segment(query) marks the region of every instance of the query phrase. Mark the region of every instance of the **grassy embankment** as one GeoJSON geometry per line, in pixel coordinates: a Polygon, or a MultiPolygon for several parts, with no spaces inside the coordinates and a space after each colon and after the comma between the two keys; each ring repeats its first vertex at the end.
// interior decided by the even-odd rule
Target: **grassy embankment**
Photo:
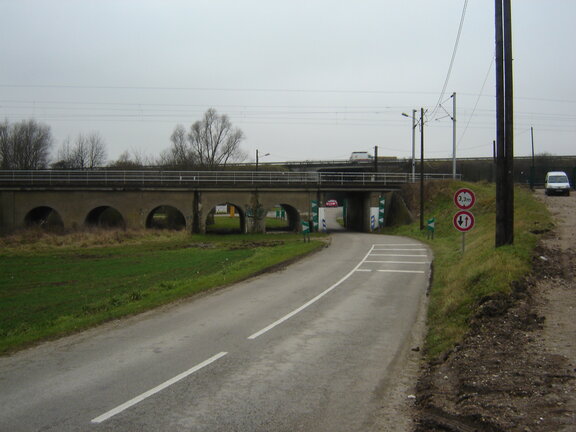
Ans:
{"type": "Polygon", "coordinates": [[[64,235],[53,235],[37,231],[27,231],[15,236],[0,238],[0,353],[6,353],[41,340],[50,339],[77,331],[117,318],[138,313],[213,288],[236,282],[322,247],[323,241],[303,242],[301,236],[294,234],[256,235],[192,235],[182,232],[158,231],[135,232],[127,231],[105,231],[81,232],[64,235]]]}
{"type": "Polygon", "coordinates": [[[551,228],[552,224],[550,215],[544,205],[538,201],[528,189],[519,187],[515,191],[515,204],[514,245],[495,248],[495,185],[486,183],[438,182],[429,185],[426,198],[425,213],[426,219],[436,217],[436,230],[434,240],[427,240],[425,232],[419,232],[419,221],[412,225],[386,230],[386,233],[410,236],[428,243],[434,251],[435,260],[428,315],[429,328],[426,343],[426,351],[429,358],[433,358],[448,350],[461,340],[469,329],[469,323],[483,298],[498,293],[511,293],[512,281],[517,281],[530,272],[533,252],[538,240],[538,232],[551,228]],[[461,187],[471,188],[476,194],[476,203],[472,209],[476,222],[472,231],[465,235],[465,253],[461,254],[462,234],[452,226],[452,218],[458,209],[453,202],[453,194],[461,187]]]}

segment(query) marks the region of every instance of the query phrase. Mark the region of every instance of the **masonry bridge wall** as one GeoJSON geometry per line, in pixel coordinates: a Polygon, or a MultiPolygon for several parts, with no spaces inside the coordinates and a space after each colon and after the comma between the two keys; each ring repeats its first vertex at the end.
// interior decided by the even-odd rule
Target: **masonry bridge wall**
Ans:
{"type": "MultiPolygon", "coordinates": [[[[310,220],[312,212],[311,206],[312,200],[324,203],[332,191],[316,189],[245,189],[241,190],[195,189],[143,189],[63,188],[59,189],[39,188],[14,188],[10,190],[0,190],[0,231],[6,233],[39,222],[43,222],[43,218],[56,218],[63,229],[78,229],[86,225],[98,225],[100,216],[106,211],[114,211],[122,226],[126,228],[147,228],[152,215],[156,209],[167,206],[177,211],[184,227],[190,232],[205,233],[208,215],[217,205],[230,204],[235,206],[240,216],[241,226],[244,232],[262,233],[266,230],[264,218],[267,212],[279,205],[285,209],[292,231],[301,231],[301,222],[310,220]]],[[[348,205],[348,229],[356,231],[370,231],[370,207],[377,207],[379,197],[390,192],[355,190],[338,193],[345,195],[348,205]]]]}

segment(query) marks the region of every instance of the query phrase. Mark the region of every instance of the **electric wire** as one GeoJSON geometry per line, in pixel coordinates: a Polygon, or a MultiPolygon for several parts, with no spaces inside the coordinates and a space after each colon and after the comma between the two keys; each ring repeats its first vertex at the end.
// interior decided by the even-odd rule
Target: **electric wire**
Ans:
{"type": "Polygon", "coordinates": [[[444,84],[436,105],[432,111],[431,116],[433,119],[444,95],[451,75],[452,70],[455,60],[462,31],[464,23],[468,1],[469,0],[465,0],[462,12],[459,26],[455,43],[453,49],[452,55],[447,74],[445,79],[444,84]]]}
{"type": "MultiPolygon", "coordinates": [[[[468,118],[468,121],[462,133],[461,134],[457,144],[459,148],[459,146],[463,139],[470,125],[471,121],[474,116],[476,112],[477,107],[484,90],[486,84],[495,61],[495,57],[493,56],[491,61],[483,83],[477,98],[472,112],[468,118]]],[[[465,147],[461,149],[466,149],[465,147]]]]}

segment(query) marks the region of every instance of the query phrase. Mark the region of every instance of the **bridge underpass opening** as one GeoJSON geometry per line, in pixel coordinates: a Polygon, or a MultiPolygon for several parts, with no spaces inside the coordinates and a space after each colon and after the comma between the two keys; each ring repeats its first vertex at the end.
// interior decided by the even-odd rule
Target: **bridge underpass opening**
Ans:
{"type": "Polygon", "coordinates": [[[50,231],[58,231],[63,230],[64,226],[61,216],[59,215],[57,211],[50,207],[42,206],[33,209],[26,214],[24,223],[26,227],[38,227],[50,231]]]}
{"type": "MultiPolygon", "coordinates": [[[[361,232],[366,231],[366,222],[367,218],[366,211],[369,211],[368,194],[361,192],[335,192],[333,193],[326,193],[325,197],[325,201],[322,205],[328,231],[342,231],[361,232]],[[338,207],[329,207],[325,205],[331,200],[336,200],[338,207]]],[[[322,222],[321,220],[319,229],[322,230],[322,222]]]]}
{"type": "Polygon", "coordinates": [[[366,198],[364,193],[352,193],[347,195],[346,204],[345,220],[344,221],[347,231],[358,232],[365,232],[365,222],[366,216],[365,214],[366,198]]]}
{"type": "Polygon", "coordinates": [[[186,228],[186,221],[184,216],[177,208],[170,206],[159,206],[150,212],[146,221],[146,228],[151,229],[181,230],[186,228]]]}
{"type": "Polygon", "coordinates": [[[266,232],[295,232],[298,230],[299,220],[299,212],[293,207],[286,204],[277,204],[274,208],[267,212],[265,221],[266,225],[266,232]]]}
{"type": "Polygon", "coordinates": [[[346,201],[346,193],[342,192],[327,192],[323,195],[324,201],[320,203],[321,210],[321,214],[319,222],[319,230],[323,232],[325,223],[326,232],[344,231],[346,230],[344,223],[344,208],[346,201]]]}
{"type": "Polygon", "coordinates": [[[219,234],[237,234],[246,232],[246,226],[245,215],[241,208],[231,203],[222,203],[211,209],[206,218],[206,233],[219,234]]]}
{"type": "Polygon", "coordinates": [[[108,206],[102,206],[94,209],[88,214],[85,221],[85,225],[92,227],[109,228],[120,228],[124,229],[126,226],[124,219],[119,211],[112,207],[108,206]]]}

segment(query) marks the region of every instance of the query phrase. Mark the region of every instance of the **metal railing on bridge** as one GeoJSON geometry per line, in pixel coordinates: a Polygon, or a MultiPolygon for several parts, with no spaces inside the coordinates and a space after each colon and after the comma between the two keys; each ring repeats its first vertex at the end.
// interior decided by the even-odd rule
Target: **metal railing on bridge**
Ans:
{"type": "MultiPolygon", "coordinates": [[[[413,177],[410,173],[315,172],[242,171],[175,171],[153,170],[0,170],[0,185],[9,186],[134,186],[194,187],[199,186],[285,186],[289,185],[296,186],[358,186],[397,185],[403,183],[415,182],[420,180],[419,174],[413,177]]],[[[425,180],[453,178],[451,174],[425,174],[425,180]]]]}

